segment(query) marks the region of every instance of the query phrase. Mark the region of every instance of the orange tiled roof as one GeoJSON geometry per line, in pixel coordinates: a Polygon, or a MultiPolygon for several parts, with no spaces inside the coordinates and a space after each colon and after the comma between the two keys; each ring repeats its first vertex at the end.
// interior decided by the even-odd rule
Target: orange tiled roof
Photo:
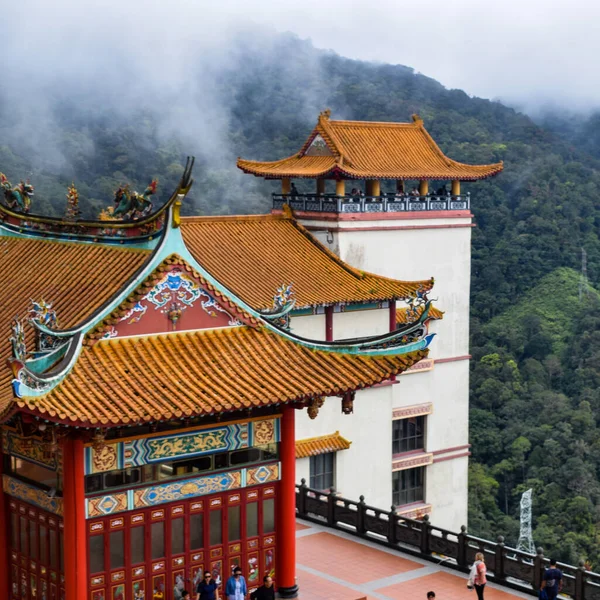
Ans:
{"type": "Polygon", "coordinates": [[[432,280],[411,282],[400,281],[360,271],[351,267],[321,244],[296,221],[281,215],[260,215],[256,216],[195,217],[182,219],[182,234],[186,245],[196,260],[222,284],[254,309],[270,309],[275,291],[283,284],[293,283],[297,307],[356,302],[368,302],[414,296],[417,289],[430,290],[433,284],[432,280]]]}
{"type": "MultiPolygon", "coordinates": [[[[51,304],[56,311],[60,329],[76,326],[111,298],[117,291],[142,265],[149,256],[149,251],[42,240],[27,239],[12,237],[0,237],[0,259],[5,283],[0,289],[0,366],[0,414],[12,400],[13,395],[11,383],[12,373],[6,362],[11,355],[11,346],[9,340],[11,333],[11,321],[13,317],[26,318],[32,306],[31,301],[43,299],[51,304]]],[[[33,347],[33,327],[25,327],[29,348],[33,347]]]]}
{"type": "MultiPolygon", "coordinates": [[[[407,324],[409,321],[409,307],[405,308],[398,308],[396,314],[396,323],[399,325],[407,324]]],[[[428,315],[428,319],[435,320],[439,320],[443,319],[444,312],[435,307],[436,306],[431,305],[428,315]]],[[[417,310],[417,318],[422,312],[422,308],[417,310]]]]}
{"type": "Polygon", "coordinates": [[[283,177],[300,178],[330,177],[337,175],[348,178],[367,179],[447,180],[477,180],[486,178],[501,172],[503,168],[503,162],[486,165],[468,165],[453,160],[445,156],[426,130],[421,119],[414,115],[412,123],[368,122],[360,121],[329,121],[329,112],[321,113],[317,125],[301,150],[295,155],[278,161],[266,162],[238,159],[238,167],[247,173],[268,178],[279,179],[283,177]],[[306,156],[306,152],[316,135],[322,136],[332,156],[306,156]]]}
{"type": "Polygon", "coordinates": [[[326,453],[334,452],[350,448],[351,442],[343,437],[337,431],[331,434],[322,436],[297,440],[295,446],[296,458],[304,458],[326,453]]]}
{"type": "Polygon", "coordinates": [[[48,418],[87,425],[110,425],[122,423],[135,423],[211,414],[307,399],[314,396],[340,395],[347,391],[373,385],[405,370],[428,354],[427,349],[399,356],[366,357],[311,350],[267,331],[246,327],[103,340],[83,350],[71,372],[59,386],[45,396],[15,399],[16,408],[27,409],[48,418]]]}

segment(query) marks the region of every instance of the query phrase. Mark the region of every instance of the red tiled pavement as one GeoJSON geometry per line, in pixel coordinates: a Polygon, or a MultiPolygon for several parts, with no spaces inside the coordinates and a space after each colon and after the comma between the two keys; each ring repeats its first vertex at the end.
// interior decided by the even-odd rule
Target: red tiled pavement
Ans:
{"type": "MultiPolygon", "coordinates": [[[[436,593],[436,597],[440,600],[475,600],[476,596],[475,591],[469,591],[466,587],[467,576],[445,572],[441,571],[402,583],[397,584],[384,588],[378,588],[376,592],[397,600],[425,600],[427,592],[431,590],[436,593]]],[[[486,586],[485,593],[485,600],[512,600],[520,597],[506,591],[495,589],[486,586]]]]}
{"type": "MultiPolygon", "coordinates": [[[[299,600],[356,600],[365,598],[364,594],[360,592],[352,590],[352,588],[339,585],[326,580],[318,576],[302,571],[298,571],[297,578],[300,591],[299,600]]],[[[374,600],[373,597],[366,596],[367,600],[374,600]]]]}
{"type": "MultiPolygon", "coordinates": [[[[323,530],[319,525],[314,525],[318,533],[308,532],[297,539],[297,575],[300,592],[300,600],[394,600],[425,600],[427,591],[434,590],[439,600],[476,600],[476,594],[467,590],[466,585],[467,575],[448,571],[431,563],[426,563],[427,569],[420,575],[423,565],[407,558],[400,553],[392,553],[370,547],[359,539],[348,538],[323,530]],[[361,586],[388,577],[392,577],[404,573],[409,573],[410,580],[383,587],[370,586],[370,595],[361,586]],[[441,569],[431,574],[432,567],[441,569]],[[306,571],[301,567],[306,567],[314,572],[306,571]]],[[[507,590],[494,589],[488,586],[485,592],[485,600],[519,600],[524,596],[507,590]]],[[[310,529],[300,522],[296,529],[301,530],[310,529]]]]}
{"type": "Polygon", "coordinates": [[[409,571],[422,568],[421,564],[415,562],[326,532],[321,532],[297,539],[297,563],[345,580],[351,584],[360,584],[409,571]]]}
{"type": "Polygon", "coordinates": [[[304,525],[300,523],[296,522],[296,531],[309,529],[310,527],[306,525],[304,525]]]}

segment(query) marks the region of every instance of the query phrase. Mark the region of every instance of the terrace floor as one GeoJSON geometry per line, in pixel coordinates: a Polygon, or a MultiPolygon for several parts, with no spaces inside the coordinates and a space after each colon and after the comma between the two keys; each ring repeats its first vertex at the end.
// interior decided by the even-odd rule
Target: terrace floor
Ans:
{"type": "MultiPolygon", "coordinates": [[[[301,600],[426,600],[427,591],[435,590],[437,600],[476,600],[476,593],[466,588],[466,576],[451,569],[385,548],[342,532],[299,520],[296,525],[297,549],[297,575],[301,600]]],[[[533,597],[488,583],[485,592],[485,600],[509,600],[533,597]]]]}

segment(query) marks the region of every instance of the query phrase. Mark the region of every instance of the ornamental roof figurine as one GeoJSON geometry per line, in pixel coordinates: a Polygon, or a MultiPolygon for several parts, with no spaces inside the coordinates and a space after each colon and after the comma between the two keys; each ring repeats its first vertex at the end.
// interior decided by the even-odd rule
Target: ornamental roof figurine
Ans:
{"type": "Polygon", "coordinates": [[[316,126],[301,149],[291,157],[269,162],[238,159],[237,165],[243,172],[270,179],[294,178],[388,179],[401,180],[449,180],[472,181],[486,178],[500,173],[503,168],[503,162],[486,165],[469,165],[452,160],[443,153],[429,134],[418,115],[413,115],[413,121],[409,123],[352,121],[340,121],[330,120],[330,110],[321,112],[316,126]]]}

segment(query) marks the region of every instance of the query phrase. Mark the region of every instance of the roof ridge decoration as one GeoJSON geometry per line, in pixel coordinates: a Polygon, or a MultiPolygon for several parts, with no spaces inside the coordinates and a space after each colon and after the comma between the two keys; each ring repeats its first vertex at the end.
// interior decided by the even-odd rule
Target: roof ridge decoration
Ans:
{"type": "MultiPolygon", "coordinates": [[[[150,203],[148,199],[156,190],[157,180],[153,180],[142,194],[126,191],[127,185],[118,189],[116,199],[120,202],[115,210],[130,212],[139,204],[142,208],[139,218],[132,220],[101,219],[95,220],[80,219],[73,217],[78,209],[78,198],[74,183],[68,189],[68,204],[72,206],[64,217],[48,217],[31,213],[26,202],[9,201],[7,196],[16,194],[4,175],[0,173],[0,187],[4,187],[5,203],[0,202],[0,229],[18,235],[40,237],[54,237],[58,239],[115,244],[144,244],[154,246],[157,238],[166,226],[165,219],[169,208],[173,205],[181,206],[181,201],[193,184],[192,171],[195,161],[195,157],[187,157],[185,168],[178,184],[168,200],[157,210],[149,214],[144,213],[150,203]]],[[[177,227],[180,219],[178,209],[172,215],[177,227]]],[[[33,186],[22,182],[21,186],[30,187],[33,196],[33,186]]],[[[20,195],[29,197],[26,190],[20,195]]]]}
{"type": "Polygon", "coordinates": [[[503,170],[503,162],[486,165],[470,165],[453,160],[446,156],[426,130],[422,119],[416,113],[410,123],[399,123],[331,120],[329,111],[320,114],[316,125],[299,152],[289,157],[274,161],[258,161],[238,159],[237,166],[244,172],[271,179],[294,178],[330,178],[367,179],[420,180],[450,180],[473,181],[486,178],[497,174],[503,170]],[[310,155],[307,151],[314,139],[320,133],[334,156],[310,155]]]}

